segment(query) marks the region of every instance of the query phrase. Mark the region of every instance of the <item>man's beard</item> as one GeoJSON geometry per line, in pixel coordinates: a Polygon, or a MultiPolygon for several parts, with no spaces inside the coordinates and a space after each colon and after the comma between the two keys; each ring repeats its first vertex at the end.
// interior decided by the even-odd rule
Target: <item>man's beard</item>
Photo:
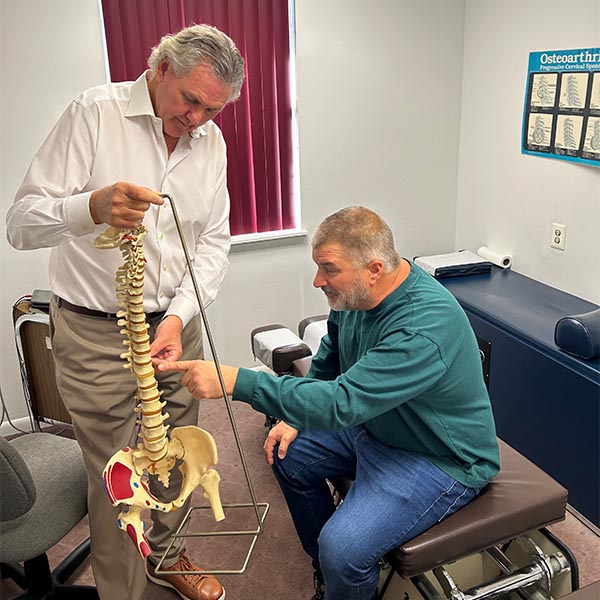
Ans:
{"type": "Polygon", "coordinates": [[[360,310],[360,308],[366,304],[370,297],[370,291],[361,278],[359,274],[357,274],[353,283],[352,290],[345,292],[339,292],[334,296],[327,296],[329,305],[332,309],[337,311],[346,310],[360,310]]]}

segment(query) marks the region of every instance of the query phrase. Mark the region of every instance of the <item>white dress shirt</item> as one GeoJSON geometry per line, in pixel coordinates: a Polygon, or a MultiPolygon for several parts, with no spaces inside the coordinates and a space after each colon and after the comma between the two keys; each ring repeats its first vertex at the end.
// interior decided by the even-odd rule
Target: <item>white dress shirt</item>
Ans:
{"type": "MultiPolygon", "coordinates": [[[[211,121],[182,137],[169,157],[162,129],[162,120],[155,116],[144,73],[134,82],[108,84],[87,90],[70,104],[35,155],[7,216],[7,236],[11,245],[19,250],[52,247],[49,266],[50,286],[53,293],[74,304],[114,314],[118,309],[115,287],[115,272],[124,259],[118,249],[100,250],[93,246],[94,239],[107,228],[107,224],[95,225],[89,211],[89,199],[93,191],[119,181],[131,182],[173,196],[204,303],[208,305],[214,300],[228,268],[229,234],[229,198],[226,185],[226,148],[220,129],[211,121]]],[[[144,292],[144,308],[147,313],[162,311],[179,316],[185,325],[199,310],[169,201],[162,206],[151,205],[143,220],[148,232],[144,240],[144,252],[147,259],[144,292]]]]}

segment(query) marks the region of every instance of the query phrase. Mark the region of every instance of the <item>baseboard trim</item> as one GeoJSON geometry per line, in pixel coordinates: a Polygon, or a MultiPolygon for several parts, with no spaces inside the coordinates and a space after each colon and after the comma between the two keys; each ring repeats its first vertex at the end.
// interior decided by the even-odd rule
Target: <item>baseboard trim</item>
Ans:
{"type": "MultiPolygon", "coordinates": [[[[0,436],[8,436],[20,433],[30,433],[39,430],[35,429],[32,429],[32,422],[28,416],[15,419],[11,419],[11,422],[5,421],[0,425],[0,436]]],[[[63,423],[55,421],[46,420],[46,422],[40,422],[41,430],[58,425],[66,425],[63,423]]]]}
{"type": "Polygon", "coordinates": [[[584,525],[588,528],[594,533],[598,536],[600,536],[600,528],[584,516],[574,508],[571,505],[567,504],[567,511],[571,514],[584,525]]]}

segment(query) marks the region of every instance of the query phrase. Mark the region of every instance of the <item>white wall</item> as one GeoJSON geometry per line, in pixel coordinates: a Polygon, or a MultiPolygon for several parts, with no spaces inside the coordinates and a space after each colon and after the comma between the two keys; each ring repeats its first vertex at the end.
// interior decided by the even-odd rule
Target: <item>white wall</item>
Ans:
{"type": "Polygon", "coordinates": [[[536,51],[598,47],[600,43],[600,0],[573,0],[567,3],[561,0],[466,0],[465,37],[459,180],[457,204],[457,246],[475,250],[483,244],[510,253],[514,256],[513,270],[596,303],[600,303],[600,168],[591,166],[521,154],[521,132],[529,53],[536,51]],[[550,248],[552,222],[567,224],[566,248],[564,252],[550,248]]]}
{"type": "Polygon", "coordinates": [[[358,0],[297,0],[298,70],[302,200],[308,227],[312,229],[320,218],[343,206],[362,202],[383,214],[395,229],[399,250],[407,255],[424,251],[441,251],[453,244],[457,161],[457,137],[459,131],[464,5],[460,0],[433,0],[423,1],[375,0],[367,5],[358,0]]]}
{"type": "Polygon", "coordinates": [[[12,420],[24,416],[26,412],[16,355],[11,305],[20,297],[36,288],[48,289],[47,263],[49,250],[18,252],[7,245],[5,231],[5,215],[30,161],[48,131],[72,98],[86,88],[106,82],[105,61],[97,0],[11,0],[0,2],[0,188],[0,264],[1,284],[0,299],[0,341],[1,345],[0,382],[2,393],[12,420]]]}

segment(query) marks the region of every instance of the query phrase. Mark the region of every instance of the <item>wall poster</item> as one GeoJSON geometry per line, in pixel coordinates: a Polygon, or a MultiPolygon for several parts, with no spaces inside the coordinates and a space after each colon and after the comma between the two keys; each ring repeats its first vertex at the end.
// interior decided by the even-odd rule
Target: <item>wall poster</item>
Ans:
{"type": "Polygon", "coordinates": [[[529,53],[528,77],[524,111],[522,149],[523,153],[600,166],[600,48],[556,50],[529,53]]]}

